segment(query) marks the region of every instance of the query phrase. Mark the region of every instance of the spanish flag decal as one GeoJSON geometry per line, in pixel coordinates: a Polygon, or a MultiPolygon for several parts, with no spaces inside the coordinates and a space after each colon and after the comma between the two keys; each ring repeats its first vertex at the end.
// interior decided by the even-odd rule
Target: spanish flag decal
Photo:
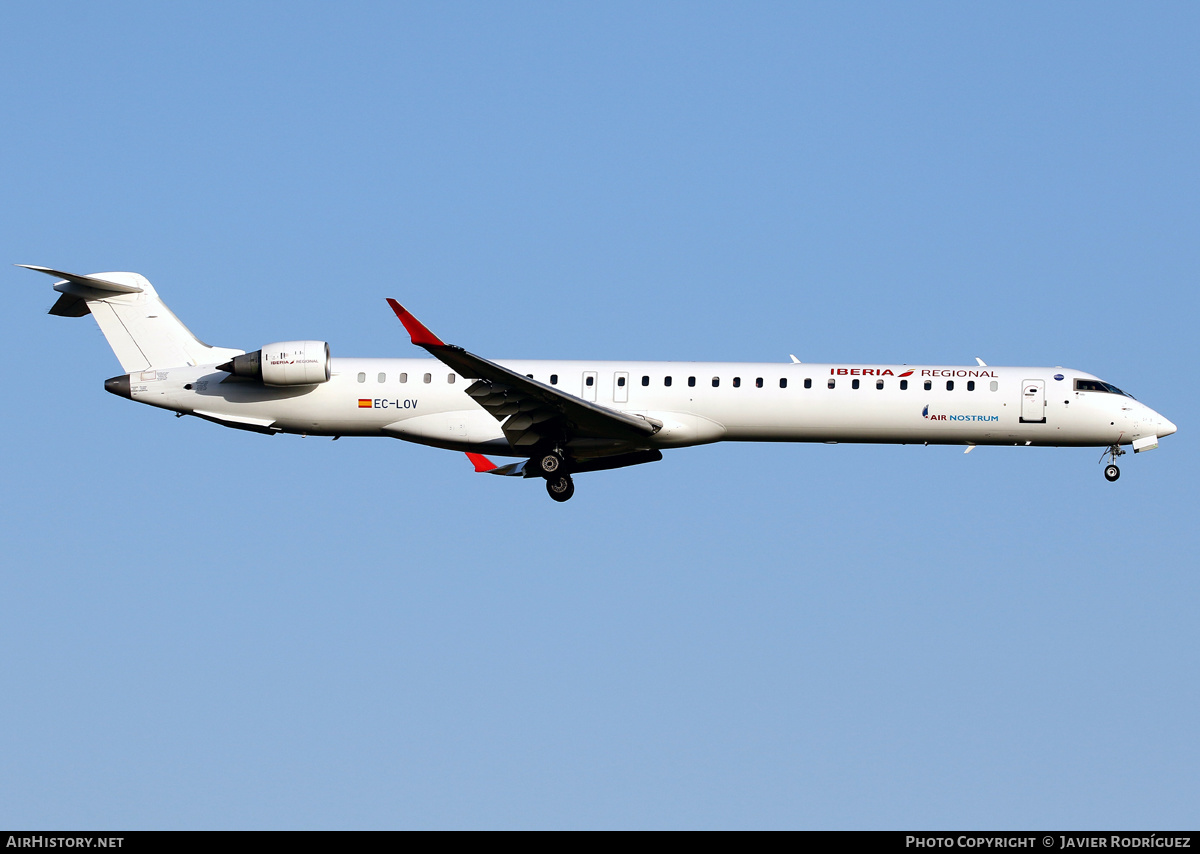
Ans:
{"type": "Polygon", "coordinates": [[[372,408],[372,399],[358,399],[358,408],[372,408]]]}

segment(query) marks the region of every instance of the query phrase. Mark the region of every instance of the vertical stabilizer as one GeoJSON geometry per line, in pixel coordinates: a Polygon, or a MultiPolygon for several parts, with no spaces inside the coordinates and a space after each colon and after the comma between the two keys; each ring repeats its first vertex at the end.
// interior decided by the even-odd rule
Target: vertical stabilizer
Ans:
{"type": "Polygon", "coordinates": [[[79,275],[31,265],[17,265],[60,278],[53,288],[62,294],[50,310],[51,315],[76,317],[91,313],[126,372],[190,365],[214,364],[241,354],[242,350],[212,347],[199,340],[165,305],[147,279],[139,274],[130,272],[113,272],[79,275]]]}

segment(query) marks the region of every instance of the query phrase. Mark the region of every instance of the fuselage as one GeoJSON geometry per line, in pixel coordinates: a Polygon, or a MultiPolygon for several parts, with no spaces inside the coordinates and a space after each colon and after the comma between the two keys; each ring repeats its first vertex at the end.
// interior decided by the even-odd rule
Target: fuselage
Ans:
{"type": "MultiPolygon", "coordinates": [[[[977,445],[1114,446],[1175,432],[1175,425],[1155,411],[1089,373],[1062,367],[1028,367],[526,360],[498,360],[501,365],[581,399],[662,423],[660,430],[639,443],[641,447],[663,449],[721,441],[913,443],[977,445]]],[[[235,381],[214,366],[151,370],[129,374],[129,395],[133,400],[245,429],[328,436],[389,436],[448,449],[521,457],[505,438],[499,422],[465,393],[471,383],[434,359],[381,359],[335,358],[328,383],[277,389],[259,383],[235,381]]]]}

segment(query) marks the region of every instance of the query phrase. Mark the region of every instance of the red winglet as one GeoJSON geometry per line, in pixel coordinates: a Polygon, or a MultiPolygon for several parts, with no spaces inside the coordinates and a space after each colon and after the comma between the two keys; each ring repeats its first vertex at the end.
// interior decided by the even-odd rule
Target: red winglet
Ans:
{"type": "Polygon", "coordinates": [[[480,454],[470,452],[466,452],[466,455],[473,464],[476,472],[481,473],[490,472],[498,467],[484,456],[480,454]]]}
{"type": "Polygon", "coordinates": [[[394,299],[387,298],[387,301],[410,335],[412,343],[419,346],[445,346],[443,342],[431,332],[417,319],[394,299]]]}

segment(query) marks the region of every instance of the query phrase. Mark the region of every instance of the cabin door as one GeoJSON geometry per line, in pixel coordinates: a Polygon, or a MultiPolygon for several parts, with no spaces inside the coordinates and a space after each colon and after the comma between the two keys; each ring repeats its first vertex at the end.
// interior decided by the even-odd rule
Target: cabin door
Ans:
{"type": "Polygon", "coordinates": [[[594,371],[587,371],[583,373],[582,386],[582,399],[595,402],[597,394],[597,373],[594,371]]]}
{"type": "Polygon", "coordinates": [[[1035,379],[1027,379],[1023,381],[1022,390],[1021,412],[1020,423],[1046,423],[1045,381],[1035,379]]]}
{"type": "Polygon", "coordinates": [[[613,401],[619,403],[623,403],[628,401],[628,373],[624,372],[616,372],[614,376],[613,401]]]}

